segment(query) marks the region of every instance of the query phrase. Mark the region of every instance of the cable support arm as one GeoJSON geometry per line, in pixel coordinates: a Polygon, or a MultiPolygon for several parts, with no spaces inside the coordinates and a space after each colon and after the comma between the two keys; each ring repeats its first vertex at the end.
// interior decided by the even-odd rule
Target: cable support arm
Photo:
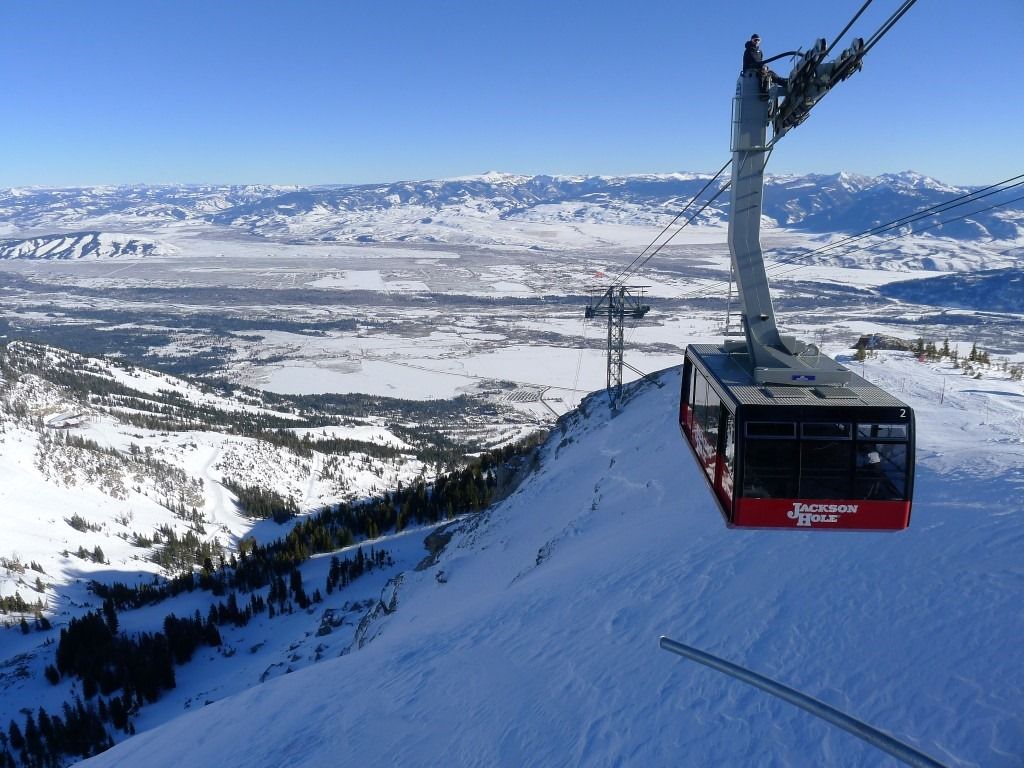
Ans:
{"type": "Polygon", "coordinates": [[[839,82],[844,81],[862,68],[863,57],[879,42],[906,13],[915,4],[916,0],[905,0],[900,6],[866,41],[862,38],[857,38],[832,62],[824,62],[828,55],[872,1],[868,0],[831,44],[826,47],[824,39],[819,39],[797,64],[790,75],[787,92],[778,109],[773,120],[773,129],[776,141],[789,130],[803,122],[813,107],[839,82]]]}

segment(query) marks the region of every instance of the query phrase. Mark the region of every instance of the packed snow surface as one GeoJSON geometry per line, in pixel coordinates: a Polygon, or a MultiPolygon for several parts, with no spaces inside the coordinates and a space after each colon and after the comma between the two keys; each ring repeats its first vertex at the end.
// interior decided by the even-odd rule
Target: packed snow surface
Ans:
{"type": "Polygon", "coordinates": [[[658,649],[663,634],[776,678],[893,734],[947,764],[973,766],[1020,766],[1024,748],[1024,567],[1020,555],[1024,526],[1019,501],[1024,479],[1024,393],[1018,383],[999,378],[971,379],[943,366],[919,363],[904,354],[884,355],[865,364],[865,374],[906,400],[917,410],[919,463],[912,527],[897,534],[726,530],[676,426],[679,369],[661,373],[662,388],[638,384],[624,409],[612,418],[599,395],[552,433],[536,472],[510,497],[487,513],[461,521],[437,564],[404,573],[395,610],[378,623],[365,647],[275,679],[148,730],[88,762],[89,766],[320,766],[358,762],[371,765],[889,765],[895,762],[862,742],[752,688],[658,649]]]}

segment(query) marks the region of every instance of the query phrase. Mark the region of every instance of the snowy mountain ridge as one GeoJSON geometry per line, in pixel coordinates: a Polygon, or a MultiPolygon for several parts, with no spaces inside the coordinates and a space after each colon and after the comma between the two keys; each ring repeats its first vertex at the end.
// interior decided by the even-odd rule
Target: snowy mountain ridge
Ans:
{"type": "MultiPolygon", "coordinates": [[[[493,173],[439,180],[315,187],[243,186],[146,186],[0,190],[0,232],[24,241],[44,235],[51,239],[70,230],[143,231],[154,238],[162,228],[172,233],[188,227],[213,226],[260,237],[332,242],[392,242],[508,244],[504,223],[522,222],[623,225],[660,228],[711,178],[705,174],[674,173],[627,176],[533,176],[493,173]]],[[[767,177],[763,210],[769,224],[811,234],[862,231],[898,216],[927,208],[969,191],[909,171],[872,177],[845,174],[767,177]]],[[[962,210],[968,217],[926,230],[931,234],[961,242],[1016,241],[1024,238],[1024,204],[1019,201],[985,212],[981,204],[962,210]]],[[[727,219],[727,201],[723,197],[698,216],[695,224],[718,225],[727,219]]],[[[19,256],[51,257],[43,242],[0,254],[0,258],[19,256]]],[[[937,224],[938,217],[923,220],[914,228],[937,224]]],[[[552,245],[543,239],[532,241],[544,248],[552,245]]]]}

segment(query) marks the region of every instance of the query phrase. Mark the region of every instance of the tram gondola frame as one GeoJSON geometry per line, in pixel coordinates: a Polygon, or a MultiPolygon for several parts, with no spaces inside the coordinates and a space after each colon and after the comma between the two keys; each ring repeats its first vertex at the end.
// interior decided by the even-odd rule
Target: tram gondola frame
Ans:
{"type": "Polygon", "coordinates": [[[856,375],[846,387],[774,387],[757,384],[737,355],[714,345],[690,345],[686,351],[679,410],[680,428],[728,526],[742,528],[846,529],[851,530],[900,530],[909,526],[914,476],[914,413],[908,405],[856,375]]]}

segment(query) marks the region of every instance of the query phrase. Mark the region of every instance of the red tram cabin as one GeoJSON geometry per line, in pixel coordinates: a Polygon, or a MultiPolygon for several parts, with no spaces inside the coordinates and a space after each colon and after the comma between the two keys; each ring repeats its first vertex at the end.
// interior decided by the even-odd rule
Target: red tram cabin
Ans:
{"type": "Polygon", "coordinates": [[[909,526],[914,474],[914,415],[911,407],[855,374],[847,387],[757,385],[746,367],[716,345],[690,345],[686,350],[679,415],[681,429],[708,481],[728,527],[815,529],[903,529],[909,526]]]}

